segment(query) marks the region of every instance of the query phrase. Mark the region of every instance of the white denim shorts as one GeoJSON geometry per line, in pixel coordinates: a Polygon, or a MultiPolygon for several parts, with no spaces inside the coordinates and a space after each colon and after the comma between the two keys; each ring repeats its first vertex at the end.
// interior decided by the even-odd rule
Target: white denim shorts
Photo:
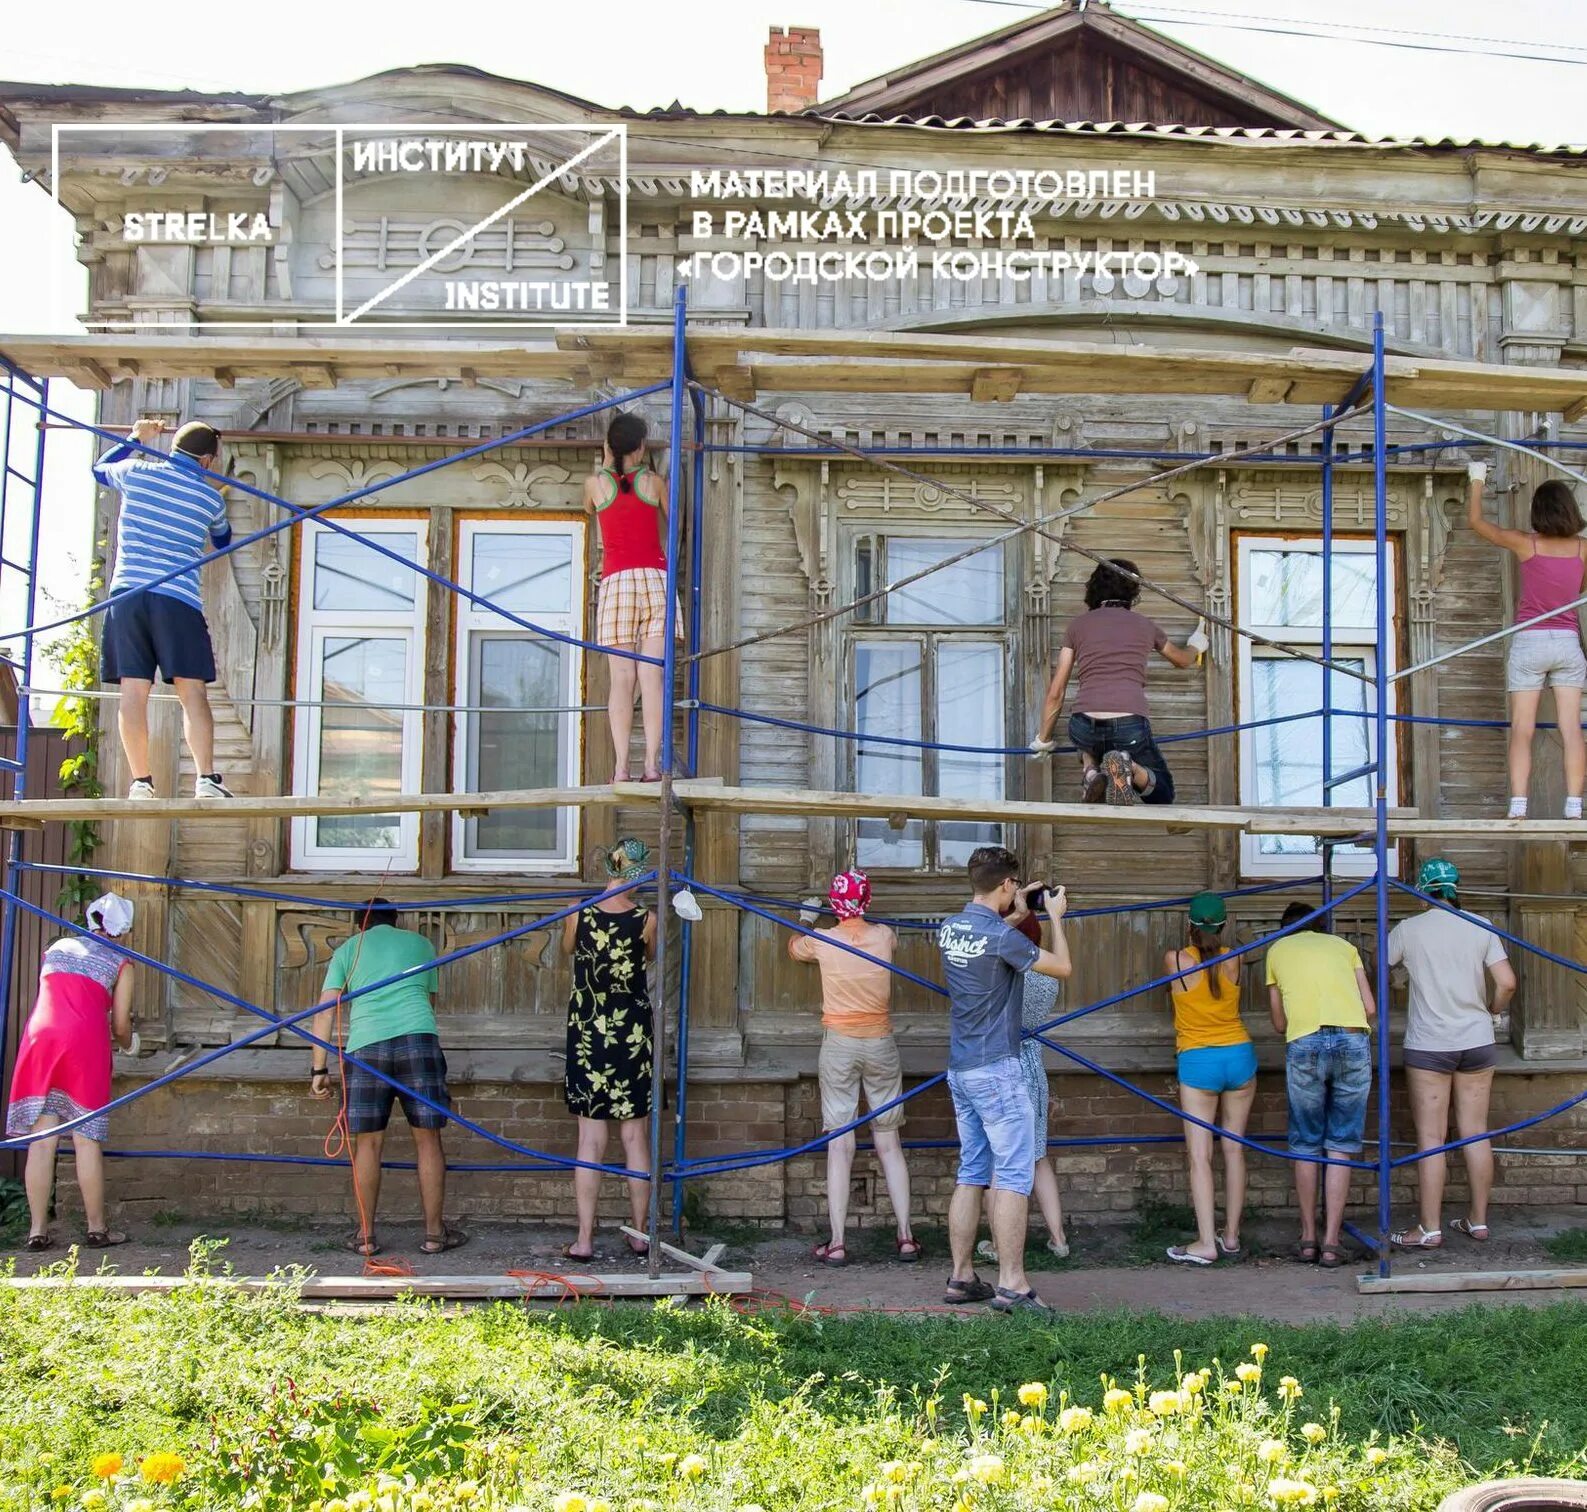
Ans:
{"type": "Polygon", "coordinates": [[[1512,636],[1506,666],[1506,688],[1508,692],[1537,691],[1547,686],[1582,688],[1587,685],[1587,659],[1577,632],[1560,629],[1523,630],[1512,636]]]}

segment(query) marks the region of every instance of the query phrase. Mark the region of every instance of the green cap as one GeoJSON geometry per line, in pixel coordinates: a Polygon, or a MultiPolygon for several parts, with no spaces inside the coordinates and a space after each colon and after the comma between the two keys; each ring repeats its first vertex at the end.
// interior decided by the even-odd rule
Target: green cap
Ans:
{"type": "Polygon", "coordinates": [[[1221,927],[1227,920],[1227,911],[1225,901],[1219,894],[1212,892],[1202,892],[1191,899],[1189,906],[1189,919],[1192,924],[1205,927],[1221,927]]]}
{"type": "Polygon", "coordinates": [[[1420,890],[1428,893],[1453,895],[1458,888],[1459,872],[1455,864],[1442,857],[1434,857],[1423,862],[1418,872],[1417,885],[1420,890]]]}

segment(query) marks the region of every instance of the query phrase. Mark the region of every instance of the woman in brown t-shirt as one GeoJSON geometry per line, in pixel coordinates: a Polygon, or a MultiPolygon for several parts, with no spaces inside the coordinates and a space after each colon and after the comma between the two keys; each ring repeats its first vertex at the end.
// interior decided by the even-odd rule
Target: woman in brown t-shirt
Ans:
{"type": "Polygon", "coordinates": [[[1145,689],[1148,659],[1154,649],[1177,668],[1186,669],[1198,663],[1199,652],[1172,643],[1161,628],[1132,608],[1140,593],[1139,572],[1134,563],[1121,557],[1096,566],[1085,589],[1086,612],[1066,627],[1032,750],[1041,753],[1053,750],[1052,733],[1072,676],[1076,679],[1076,711],[1069,723],[1069,737],[1080,754],[1085,802],[1170,804],[1175,796],[1172,776],[1150,730],[1145,689]]]}

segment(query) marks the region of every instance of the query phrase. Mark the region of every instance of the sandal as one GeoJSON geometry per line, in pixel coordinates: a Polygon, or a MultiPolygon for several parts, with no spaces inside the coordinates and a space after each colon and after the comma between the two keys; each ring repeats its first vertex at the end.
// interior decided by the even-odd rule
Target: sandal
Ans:
{"type": "Polygon", "coordinates": [[[468,1242],[468,1235],[464,1232],[447,1227],[439,1236],[426,1235],[419,1245],[420,1252],[429,1255],[440,1254],[462,1246],[468,1242]]]}
{"type": "Polygon", "coordinates": [[[1107,780],[1106,776],[1095,766],[1085,769],[1082,779],[1082,802],[1088,804],[1099,804],[1104,802],[1107,780]]]}
{"type": "Polygon", "coordinates": [[[922,1247],[918,1241],[911,1236],[902,1236],[895,1239],[895,1258],[899,1263],[912,1264],[918,1262],[922,1253],[922,1247]]]}
{"type": "Polygon", "coordinates": [[[1000,1286],[989,1303],[990,1310],[1010,1314],[1020,1311],[1034,1312],[1040,1315],[1051,1315],[1055,1310],[1040,1299],[1034,1289],[1022,1292],[1006,1289],[1000,1286]]]}
{"type": "Polygon", "coordinates": [[[1438,1249],[1442,1247],[1442,1236],[1440,1230],[1427,1231],[1418,1225],[1415,1229],[1395,1232],[1390,1234],[1390,1243],[1396,1247],[1406,1249],[1438,1249]],[[1409,1236],[1414,1232],[1420,1237],[1413,1239],[1409,1236]]]}
{"type": "Polygon", "coordinates": [[[122,1232],[110,1230],[90,1230],[85,1237],[85,1246],[95,1249],[102,1249],[122,1245],[128,1242],[128,1236],[122,1232]]]}
{"type": "Polygon", "coordinates": [[[25,1248],[29,1251],[42,1251],[50,1249],[53,1245],[53,1238],[47,1233],[42,1234],[31,1234],[27,1237],[25,1248]]]}
{"type": "Polygon", "coordinates": [[[829,1266],[840,1267],[847,1265],[846,1247],[841,1244],[822,1243],[812,1251],[814,1258],[829,1266]]]}
{"type": "Polygon", "coordinates": [[[999,1255],[994,1241],[990,1239],[984,1239],[977,1243],[975,1251],[976,1257],[987,1261],[992,1264],[999,1264],[999,1255]]]}
{"type": "Polygon", "coordinates": [[[1486,1243],[1490,1237],[1490,1229],[1488,1224],[1475,1224],[1466,1218],[1457,1218],[1451,1221],[1451,1228],[1455,1231],[1478,1243],[1486,1243]]]}
{"type": "Polygon", "coordinates": [[[1342,1267],[1347,1263],[1348,1255],[1343,1245],[1322,1245],[1318,1262],[1321,1268],[1333,1269],[1342,1267]]]}
{"type": "Polygon", "coordinates": [[[968,1281],[954,1280],[951,1276],[945,1287],[944,1302],[949,1305],[958,1305],[991,1301],[997,1294],[996,1289],[973,1274],[968,1281]]]}
{"type": "Polygon", "coordinates": [[[1292,1258],[1301,1263],[1310,1264],[1317,1263],[1319,1259],[1319,1247],[1315,1241],[1298,1241],[1292,1252],[1292,1258]]]}
{"type": "Polygon", "coordinates": [[[1238,1261],[1244,1258],[1244,1249],[1239,1243],[1229,1243],[1224,1236],[1219,1234],[1216,1241],[1219,1253],[1222,1258],[1232,1261],[1238,1261]]]}
{"type": "Polygon", "coordinates": [[[363,1234],[355,1231],[342,1242],[342,1249],[365,1258],[372,1258],[380,1253],[380,1247],[373,1233],[363,1234]]]}
{"type": "Polygon", "coordinates": [[[1165,1252],[1168,1260],[1177,1264],[1183,1264],[1201,1267],[1212,1266],[1214,1260],[1196,1254],[1187,1248],[1179,1246],[1171,1246],[1165,1252]]]}
{"type": "Polygon", "coordinates": [[[1134,805],[1141,801],[1133,780],[1133,760],[1127,752],[1115,750],[1105,754],[1101,764],[1101,770],[1106,782],[1104,801],[1109,805],[1134,805]]]}

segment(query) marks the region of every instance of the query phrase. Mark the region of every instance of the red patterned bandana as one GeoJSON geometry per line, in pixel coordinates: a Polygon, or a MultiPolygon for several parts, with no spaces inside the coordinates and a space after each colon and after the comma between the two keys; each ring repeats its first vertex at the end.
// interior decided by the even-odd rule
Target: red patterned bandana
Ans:
{"type": "Polygon", "coordinates": [[[856,870],[852,870],[839,874],[833,878],[829,891],[829,899],[833,912],[839,920],[862,917],[869,905],[871,897],[871,886],[865,874],[856,870]]]}

